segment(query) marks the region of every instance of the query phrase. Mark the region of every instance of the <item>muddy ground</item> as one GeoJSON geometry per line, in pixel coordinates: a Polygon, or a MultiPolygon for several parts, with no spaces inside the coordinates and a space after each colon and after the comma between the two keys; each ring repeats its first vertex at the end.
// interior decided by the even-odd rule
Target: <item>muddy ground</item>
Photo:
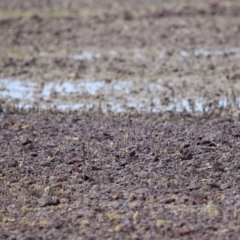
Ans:
{"type": "Polygon", "coordinates": [[[239,112],[240,74],[240,1],[165,1],[149,0],[116,1],[104,0],[80,1],[47,0],[41,1],[13,0],[0,2],[0,102],[5,113],[0,118],[0,239],[22,240],[39,239],[213,239],[238,239],[240,230],[239,156],[240,120],[239,112]]]}
{"type": "Polygon", "coordinates": [[[203,1],[195,3],[185,1],[110,1],[104,0],[96,1],[56,1],[10,1],[0,1],[0,91],[3,103],[12,105],[20,102],[28,106],[59,106],[60,102],[68,106],[81,104],[98,106],[100,102],[105,109],[110,105],[112,109],[119,104],[121,109],[132,107],[142,110],[150,108],[155,105],[161,106],[154,111],[168,110],[168,106],[172,107],[183,100],[190,103],[183,104],[185,108],[191,108],[190,104],[201,105],[201,111],[210,105],[226,107],[230,105],[235,111],[239,106],[239,88],[240,72],[239,66],[240,52],[240,5],[238,1],[203,1]],[[45,86],[50,82],[57,82],[62,85],[66,81],[75,84],[87,81],[99,81],[114,86],[116,82],[131,81],[134,87],[126,93],[123,88],[117,91],[121,95],[116,98],[116,93],[106,92],[104,87],[95,94],[81,91],[80,87],[76,86],[77,93],[71,93],[63,94],[53,87],[51,97],[47,97],[43,94],[45,86]],[[16,96],[12,97],[4,93],[6,86],[1,82],[5,79],[18,79],[24,84],[36,83],[35,91],[31,99],[25,94],[21,97],[16,96]],[[160,82],[163,91],[157,93],[149,91],[148,87],[149,83],[155,84],[160,82]],[[142,109],[138,108],[142,101],[142,109]]]}

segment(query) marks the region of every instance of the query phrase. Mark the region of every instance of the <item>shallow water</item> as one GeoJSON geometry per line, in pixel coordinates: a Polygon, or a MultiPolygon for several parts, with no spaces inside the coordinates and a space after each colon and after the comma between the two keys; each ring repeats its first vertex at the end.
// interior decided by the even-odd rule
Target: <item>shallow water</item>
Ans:
{"type": "MultiPolygon", "coordinates": [[[[200,49],[196,49],[189,51],[188,51],[184,49],[179,50],[178,53],[180,56],[184,58],[193,56],[197,57],[204,56],[206,57],[211,56],[217,56],[232,55],[236,57],[234,58],[240,58],[240,48],[227,49],[209,50],[210,49],[198,48],[200,49]]],[[[95,52],[87,50],[83,50],[78,53],[76,53],[69,56],[75,60],[84,60],[91,61],[99,59],[101,59],[102,55],[102,53],[99,52],[95,52]]],[[[130,54],[136,59],[137,59],[141,60],[146,58],[148,54],[146,53],[144,49],[135,48],[128,52],[130,54]]],[[[160,58],[158,59],[163,59],[172,54],[164,48],[163,50],[152,52],[151,55],[160,58]]],[[[104,55],[108,55],[114,57],[120,56],[122,55],[121,51],[111,50],[103,53],[104,55]]],[[[40,51],[39,56],[44,57],[51,55],[50,53],[45,52],[41,52],[40,51]]]]}
{"type": "Polygon", "coordinates": [[[0,89],[1,97],[14,98],[24,99],[25,98],[33,98],[33,94],[34,90],[37,85],[36,83],[28,81],[26,82],[22,82],[16,79],[12,80],[8,79],[0,79],[0,89]]]}
{"type": "MultiPolygon", "coordinates": [[[[183,95],[179,92],[177,96],[172,96],[168,93],[169,89],[169,85],[174,86],[174,82],[172,82],[167,86],[164,85],[161,79],[151,82],[147,81],[137,82],[132,80],[118,81],[114,80],[110,82],[100,81],[74,81],[68,80],[64,81],[48,82],[42,85],[30,80],[21,81],[17,79],[0,79],[0,96],[7,103],[17,103],[18,106],[28,108],[37,104],[41,108],[55,107],[62,110],[66,110],[68,109],[75,110],[83,108],[96,108],[100,105],[103,111],[110,110],[116,112],[122,112],[131,109],[135,109],[141,112],[157,112],[174,110],[179,111],[185,110],[190,112],[193,111],[203,111],[204,107],[208,105],[208,99],[198,96],[193,92],[188,92],[183,95]],[[164,100],[167,93],[167,102],[164,100]]],[[[222,97],[217,100],[218,101],[217,105],[220,107],[228,107],[229,100],[225,97],[222,97]]],[[[240,98],[236,100],[240,103],[240,98]]]]}
{"type": "Polygon", "coordinates": [[[73,58],[76,60],[85,60],[83,59],[90,60],[97,59],[101,57],[101,55],[99,53],[95,54],[89,51],[84,51],[80,54],[77,54],[73,55],[73,58]]]}

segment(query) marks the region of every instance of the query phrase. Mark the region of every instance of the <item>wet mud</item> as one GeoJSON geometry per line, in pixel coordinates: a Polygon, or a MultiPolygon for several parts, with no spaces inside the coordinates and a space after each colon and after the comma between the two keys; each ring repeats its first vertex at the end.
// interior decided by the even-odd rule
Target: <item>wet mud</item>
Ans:
{"type": "Polygon", "coordinates": [[[101,4],[95,2],[91,4],[73,1],[64,7],[60,1],[49,1],[54,4],[50,6],[47,1],[41,4],[34,2],[23,1],[26,5],[17,1],[11,4],[1,3],[3,11],[0,15],[0,90],[2,102],[8,105],[16,104],[27,107],[38,106],[43,108],[56,106],[60,109],[71,109],[97,107],[101,104],[104,112],[109,108],[115,111],[126,111],[130,108],[134,108],[138,111],[151,111],[159,112],[172,109],[192,111],[192,104],[195,111],[203,111],[211,106],[218,107],[230,107],[236,111],[239,106],[239,89],[240,71],[239,67],[240,49],[240,32],[239,5],[237,1],[219,2],[204,2],[193,4],[187,4],[183,1],[174,1],[167,3],[152,1],[148,4],[144,1],[138,4],[134,1],[128,5],[124,2],[113,2],[105,1],[101,4]],[[93,93],[88,91],[84,85],[89,82],[94,82],[95,87],[101,85],[93,93]],[[6,81],[20,87],[16,93],[12,87],[6,88],[6,81]],[[30,98],[25,99],[18,94],[25,96],[26,88],[33,93],[30,98]],[[51,98],[46,96],[45,89],[52,85],[51,98]],[[73,94],[67,90],[70,83],[75,90],[73,94]],[[118,89],[118,97],[115,90],[111,94],[110,88],[118,89]],[[122,89],[117,87],[122,84],[122,89]],[[74,12],[73,6],[77,7],[74,12]],[[150,90],[153,85],[154,91],[150,90]]]}

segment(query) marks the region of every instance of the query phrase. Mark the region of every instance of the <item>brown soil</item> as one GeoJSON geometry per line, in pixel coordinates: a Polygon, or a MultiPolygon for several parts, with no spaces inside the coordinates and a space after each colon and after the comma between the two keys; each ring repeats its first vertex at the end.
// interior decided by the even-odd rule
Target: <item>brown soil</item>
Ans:
{"type": "Polygon", "coordinates": [[[0,186],[1,192],[1,210],[0,214],[1,224],[1,239],[160,239],[192,239],[237,239],[239,232],[239,149],[240,125],[227,118],[218,118],[182,116],[168,118],[164,115],[134,116],[117,117],[98,114],[87,114],[48,112],[10,112],[1,122],[1,162],[0,186]]]}
{"type": "MultiPolygon", "coordinates": [[[[239,140],[240,136],[239,114],[240,46],[240,1],[172,1],[144,0],[122,1],[98,0],[89,1],[63,0],[13,0],[0,2],[0,78],[17,79],[23,82],[31,81],[37,83],[40,93],[47,82],[63,82],[67,79],[77,83],[87,80],[100,80],[109,83],[131,79],[136,87],[129,95],[155,98],[159,93],[150,92],[148,85],[161,79],[164,90],[161,94],[161,103],[170,104],[173,99],[188,99],[193,106],[195,97],[204,98],[208,106],[207,111],[189,113],[172,111],[157,114],[149,113],[139,114],[133,109],[118,114],[110,111],[103,115],[101,107],[86,111],[70,111],[60,112],[55,109],[45,110],[39,109],[57,98],[60,102],[67,98],[69,104],[90,102],[96,105],[101,101],[107,105],[110,98],[104,91],[96,95],[70,95],[62,97],[52,93],[50,100],[45,100],[36,94],[35,99],[37,108],[26,110],[12,107],[15,102],[11,97],[0,96],[5,115],[0,118],[0,239],[19,240],[42,239],[204,239],[239,239],[240,195],[238,184],[240,164],[239,140]],[[101,56],[90,59],[73,59],[74,54],[81,54],[85,50],[101,56]],[[228,103],[225,109],[219,106],[219,100],[225,97],[228,103]]],[[[116,97],[122,101],[128,97],[124,91],[116,97]]],[[[0,95],[4,89],[0,84],[0,95]]]]}

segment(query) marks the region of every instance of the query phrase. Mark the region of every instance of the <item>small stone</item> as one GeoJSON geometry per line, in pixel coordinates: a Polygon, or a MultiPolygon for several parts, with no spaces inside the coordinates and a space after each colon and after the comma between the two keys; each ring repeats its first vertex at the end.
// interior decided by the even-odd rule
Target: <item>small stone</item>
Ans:
{"type": "Polygon", "coordinates": [[[31,140],[27,138],[26,140],[25,138],[24,142],[23,140],[21,144],[22,144],[22,146],[28,145],[29,144],[33,142],[31,140]]]}
{"type": "Polygon", "coordinates": [[[214,183],[209,183],[207,184],[210,188],[214,189],[212,188],[218,189],[221,187],[217,184],[213,182],[214,183]]]}
{"type": "Polygon", "coordinates": [[[39,156],[38,155],[37,153],[31,153],[30,156],[35,157],[39,156]]]}
{"type": "Polygon", "coordinates": [[[64,181],[62,182],[58,182],[52,185],[52,188],[59,188],[57,187],[62,188],[65,182],[64,181]]]}
{"type": "Polygon", "coordinates": [[[18,165],[18,161],[14,160],[13,160],[9,162],[8,166],[11,167],[17,167],[18,165]]]}
{"type": "Polygon", "coordinates": [[[17,237],[14,235],[10,235],[9,238],[9,240],[17,240],[17,237]]]}
{"type": "Polygon", "coordinates": [[[49,175],[52,171],[51,167],[44,167],[43,170],[45,174],[49,175]]]}
{"type": "Polygon", "coordinates": [[[136,151],[134,150],[132,150],[129,154],[130,157],[134,157],[136,155],[136,151]]]}
{"type": "Polygon", "coordinates": [[[180,148],[183,149],[181,148],[185,148],[190,147],[190,143],[186,142],[182,144],[180,148]]]}
{"type": "Polygon", "coordinates": [[[44,197],[38,200],[38,204],[40,207],[44,207],[53,205],[54,206],[59,204],[60,202],[60,200],[56,197],[52,197],[46,196],[48,197],[44,197]]]}
{"type": "Polygon", "coordinates": [[[223,183],[225,184],[221,184],[220,187],[223,191],[224,190],[230,188],[231,188],[231,184],[227,183],[223,183]]]}
{"type": "Polygon", "coordinates": [[[185,225],[181,227],[180,230],[180,235],[182,236],[187,235],[191,233],[191,229],[187,226],[185,225]]]}

